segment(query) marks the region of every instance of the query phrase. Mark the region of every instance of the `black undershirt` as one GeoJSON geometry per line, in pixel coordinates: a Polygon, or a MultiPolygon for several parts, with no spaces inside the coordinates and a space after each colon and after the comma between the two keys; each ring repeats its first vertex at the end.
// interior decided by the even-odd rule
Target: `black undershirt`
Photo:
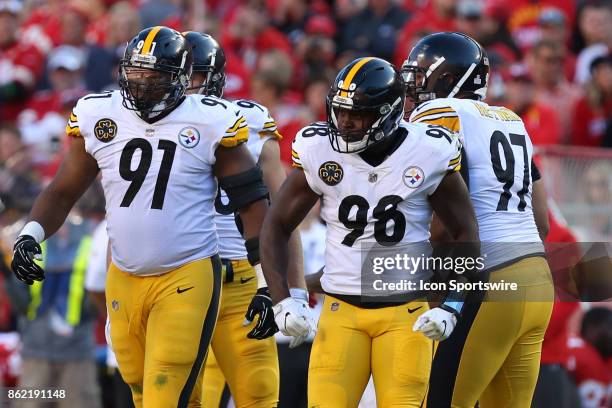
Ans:
{"type": "Polygon", "coordinates": [[[358,154],[365,162],[374,167],[378,166],[382,163],[401,146],[408,134],[407,130],[403,128],[398,128],[394,133],[383,140],[373,145],[362,152],[358,154]]]}

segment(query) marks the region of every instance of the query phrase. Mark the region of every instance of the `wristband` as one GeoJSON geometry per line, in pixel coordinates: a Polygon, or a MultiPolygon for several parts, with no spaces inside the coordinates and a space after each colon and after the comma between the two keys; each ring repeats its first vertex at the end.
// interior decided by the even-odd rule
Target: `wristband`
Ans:
{"type": "Polygon", "coordinates": [[[307,301],[308,301],[308,292],[306,289],[300,288],[291,288],[289,289],[290,295],[291,297],[302,300],[307,301]]]}
{"type": "Polygon", "coordinates": [[[260,263],[253,266],[253,267],[256,273],[257,281],[257,287],[258,289],[262,288],[267,287],[267,285],[263,272],[263,270],[260,263]]]}
{"type": "Polygon", "coordinates": [[[45,238],[45,232],[42,226],[36,221],[31,221],[27,223],[19,234],[19,236],[28,235],[33,237],[37,243],[41,243],[45,238]]]}

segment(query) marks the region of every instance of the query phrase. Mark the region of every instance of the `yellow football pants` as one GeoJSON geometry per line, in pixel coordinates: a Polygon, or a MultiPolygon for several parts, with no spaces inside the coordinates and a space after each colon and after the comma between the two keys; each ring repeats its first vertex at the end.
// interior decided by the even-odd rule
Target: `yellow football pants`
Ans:
{"type": "Polygon", "coordinates": [[[539,371],[542,342],[552,310],[553,287],[547,263],[543,257],[530,257],[493,272],[490,276],[490,282],[517,282],[518,291],[488,293],[482,302],[475,298],[465,304],[462,316],[450,338],[440,343],[436,351],[430,381],[430,390],[427,403],[427,408],[473,408],[478,400],[480,408],[519,408],[530,407],[539,371]]]}
{"type": "Polygon", "coordinates": [[[116,355],[121,375],[131,389],[135,408],[200,407],[202,368],[214,328],[218,310],[221,286],[221,265],[218,256],[214,257],[191,262],[162,275],[141,277],[121,271],[112,263],[109,269],[106,286],[106,298],[109,315],[112,347],[116,355]]]}
{"type": "Polygon", "coordinates": [[[233,279],[223,284],[221,305],[216,327],[213,337],[204,375],[203,400],[203,408],[218,408],[226,380],[237,408],[271,408],[277,406],[280,380],[276,344],[273,337],[262,340],[247,339],[247,334],[254,326],[255,322],[243,328],[244,317],[250,302],[257,289],[257,281],[254,270],[246,260],[224,261],[224,270],[226,275],[231,272],[233,279]]]}
{"type": "Polygon", "coordinates": [[[376,309],[368,309],[357,307],[327,295],[324,304],[311,354],[308,378],[308,406],[312,408],[348,408],[357,407],[371,374],[374,381],[378,407],[420,407],[425,397],[432,360],[432,342],[419,332],[413,332],[412,327],[418,316],[429,309],[427,301],[411,302],[403,305],[376,309]]]}

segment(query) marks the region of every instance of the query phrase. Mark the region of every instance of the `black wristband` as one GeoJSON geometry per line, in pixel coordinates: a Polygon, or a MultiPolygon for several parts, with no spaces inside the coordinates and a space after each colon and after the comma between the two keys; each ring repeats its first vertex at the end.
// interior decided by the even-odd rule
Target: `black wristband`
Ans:
{"type": "Polygon", "coordinates": [[[250,264],[253,266],[260,263],[259,242],[259,236],[245,240],[245,245],[247,252],[247,258],[250,264]]]}

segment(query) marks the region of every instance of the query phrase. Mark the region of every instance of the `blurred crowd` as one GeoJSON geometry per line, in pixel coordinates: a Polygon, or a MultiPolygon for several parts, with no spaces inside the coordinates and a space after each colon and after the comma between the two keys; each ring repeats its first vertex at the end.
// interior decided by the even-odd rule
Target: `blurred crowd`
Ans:
{"type": "MultiPolygon", "coordinates": [[[[281,152],[284,162],[290,163],[290,145],[297,130],[311,122],[325,119],[325,99],[331,82],[340,67],[358,56],[379,56],[401,66],[413,44],[424,35],[438,31],[461,31],[475,38],[487,49],[492,71],[486,102],[507,106],[521,116],[536,147],[573,146],[599,148],[600,165],[594,171],[581,173],[576,182],[600,183],[592,189],[596,205],[602,206],[603,219],[594,221],[604,237],[612,235],[612,223],[610,215],[611,157],[604,149],[612,146],[612,0],[213,0],[0,0],[0,247],[6,255],[36,196],[57,170],[65,147],[65,124],[76,101],[87,93],[117,88],[118,65],[126,43],[145,26],[166,25],[180,31],[193,30],[207,32],[220,41],[228,58],[225,98],[250,98],[268,107],[282,134],[281,152]]],[[[6,265],[0,265],[0,373],[6,385],[14,385],[17,375],[11,367],[24,366],[22,359],[57,358],[57,354],[42,355],[28,354],[29,342],[21,343],[14,334],[19,316],[30,322],[44,312],[31,307],[37,293],[24,293],[24,298],[7,300],[11,274],[6,265]],[[14,351],[23,346],[21,354],[14,351]]],[[[599,311],[587,319],[554,330],[563,334],[564,354],[550,364],[565,367],[577,380],[582,355],[598,356],[607,380],[598,379],[610,393],[612,366],[610,347],[596,343],[612,330],[610,316],[599,311]],[[603,326],[604,335],[592,336],[593,325],[603,326]],[[582,354],[568,352],[578,348],[582,354]]],[[[49,259],[51,271],[75,273],[74,254],[103,215],[103,198],[96,189],[83,198],[74,216],[50,246],[59,254],[49,259]]],[[[92,331],[96,308],[85,305],[77,323],[66,325],[60,318],[48,324],[51,335],[65,336],[80,332],[73,327],[84,327],[88,334],[79,339],[82,343],[60,358],[94,358],[96,350],[92,331]]],[[[307,259],[320,257],[323,228],[316,222],[303,228],[315,248],[307,259]]],[[[604,401],[599,389],[590,389],[592,401],[604,401]]],[[[98,326],[97,343],[104,344],[103,333],[98,326]]],[[[572,314],[587,307],[573,306],[572,314]]],[[[43,305],[54,302],[42,296],[43,305]]]]}

